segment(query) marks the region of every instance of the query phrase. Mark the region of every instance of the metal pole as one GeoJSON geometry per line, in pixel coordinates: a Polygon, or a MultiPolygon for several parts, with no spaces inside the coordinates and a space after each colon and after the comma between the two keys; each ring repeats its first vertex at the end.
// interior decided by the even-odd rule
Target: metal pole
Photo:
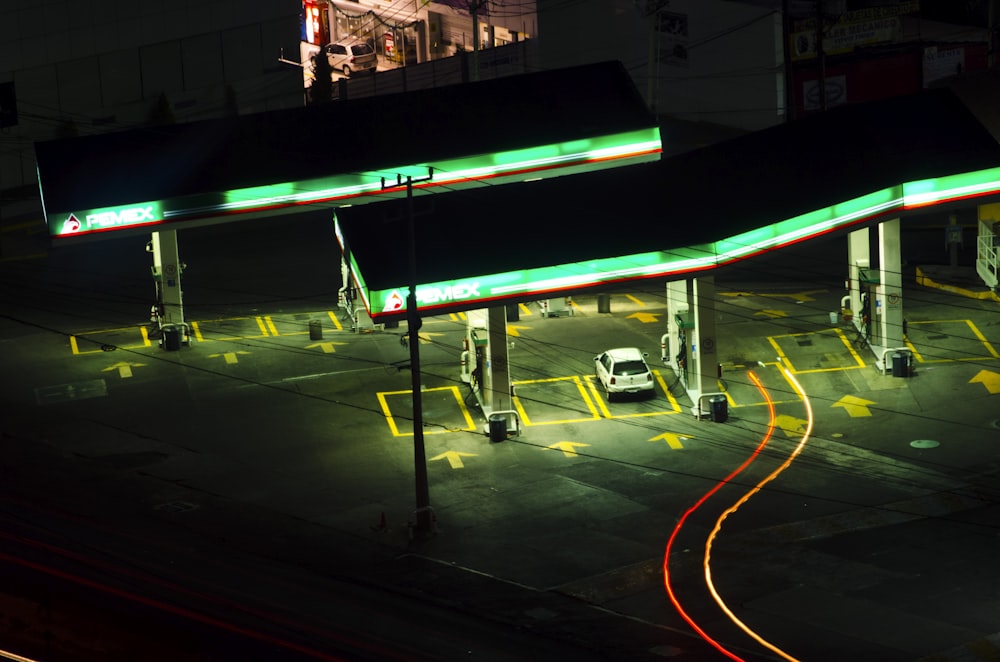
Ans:
{"type": "MultiPolygon", "coordinates": [[[[413,425],[416,502],[414,533],[416,537],[426,538],[434,533],[434,523],[430,502],[429,487],[423,430],[421,376],[419,345],[419,331],[421,324],[416,295],[417,278],[416,270],[415,228],[412,195],[413,177],[406,176],[408,245],[409,255],[409,290],[407,301],[408,340],[411,366],[412,409],[413,425]]],[[[430,180],[433,176],[433,169],[429,169],[428,176],[417,181],[430,180]]],[[[401,185],[401,176],[397,175],[397,186],[401,185]]],[[[386,188],[383,178],[382,189],[386,188]]]]}
{"type": "Polygon", "coordinates": [[[816,44],[817,52],[819,105],[821,111],[827,111],[826,87],[826,69],[824,46],[824,23],[823,0],[817,0],[816,7],[816,44]]]}
{"type": "Polygon", "coordinates": [[[473,47],[471,81],[479,81],[479,57],[480,43],[479,28],[478,11],[480,4],[480,0],[472,0],[469,4],[469,9],[471,13],[472,20],[473,40],[473,47]]]}

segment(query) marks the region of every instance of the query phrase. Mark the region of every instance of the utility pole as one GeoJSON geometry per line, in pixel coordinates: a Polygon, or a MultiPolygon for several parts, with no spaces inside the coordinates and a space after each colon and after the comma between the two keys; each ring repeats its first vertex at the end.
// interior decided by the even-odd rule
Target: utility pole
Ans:
{"type": "MultiPolygon", "coordinates": [[[[406,309],[411,370],[412,407],[416,498],[414,537],[427,538],[434,533],[434,520],[430,503],[428,475],[423,430],[421,376],[419,349],[419,331],[421,324],[416,295],[417,278],[416,266],[415,228],[412,195],[413,183],[427,181],[433,179],[433,168],[428,166],[428,176],[414,180],[411,175],[406,177],[406,193],[409,263],[409,290],[406,309]]],[[[396,185],[386,186],[385,177],[381,181],[381,190],[403,186],[402,176],[397,174],[396,185]]]]}
{"type": "Polygon", "coordinates": [[[478,14],[481,0],[469,0],[468,7],[472,20],[473,42],[473,48],[471,81],[479,81],[479,60],[480,42],[478,14]]]}
{"type": "Polygon", "coordinates": [[[794,71],[792,67],[792,54],[790,46],[790,40],[792,32],[792,21],[790,0],[782,0],[782,33],[784,77],[785,93],[784,97],[785,109],[785,121],[790,122],[795,119],[796,111],[796,100],[794,80],[794,71]]]}
{"type": "Polygon", "coordinates": [[[827,111],[826,86],[826,67],[824,46],[825,24],[824,0],[816,0],[816,42],[818,73],[818,98],[821,111],[827,111]]]}

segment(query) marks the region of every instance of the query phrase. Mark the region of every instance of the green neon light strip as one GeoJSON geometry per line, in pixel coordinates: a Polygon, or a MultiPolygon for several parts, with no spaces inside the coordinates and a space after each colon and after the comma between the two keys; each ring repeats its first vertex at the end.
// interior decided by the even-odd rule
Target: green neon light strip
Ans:
{"type": "Polygon", "coordinates": [[[924,180],[903,184],[902,188],[905,207],[911,208],[941,203],[956,199],[978,196],[996,192],[997,182],[1000,178],[1000,167],[980,171],[924,180]]]}
{"type": "MultiPolygon", "coordinates": [[[[216,193],[177,198],[157,203],[157,223],[195,220],[209,216],[269,211],[285,207],[335,201],[350,203],[399,196],[406,186],[392,186],[398,176],[425,177],[428,167],[434,167],[435,178],[419,185],[423,189],[476,183],[480,180],[527,172],[565,168],[595,169],[658,159],[662,151],[659,130],[654,127],[629,132],[483,155],[468,156],[426,164],[411,164],[389,169],[292,182],[286,182],[216,193]],[[383,190],[383,177],[390,188],[383,190]]],[[[54,238],[87,232],[65,232],[65,220],[73,215],[80,216],[82,212],[70,211],[51,215],[50,233],[54,238]]],[[[117,212],[137,205],[123,205],[106,211],[117,212]]],[[[106,226],[103,230],[120,229],[106,226]]]]}
{"type": "MultiPolygon", "coordinates": [[[[1000,193],[1000,167],[976,172],[918,181],[892,187],[708,244],[691,246],[671,251],[657,251],[535,269],[507,272],[453,281],[421,285],[416,289],[421,310],[451,304],[502,299],[529,294],[541,294],[631,279],[669,276],[708,269],[855,224],[865,219],[970,197],[1000,193]],[[474,291],[477,296],[463,296],[474,291]]],[[[405,295],[406,287],[370,292],[372,317],[386,315],[400,310],[385,311],[385,304],[395,295],[405,295]]]]}
{"type": "Polygon", "coordinates": [[[395,181],[397,176],[425,177],[428,167],[432,167],[442,180],[428,182],[427,187],[500,175],[507,172],[548,168],[581,162],[617,159],[636,154],[662,151],[658,128],[648,129],[592,139],[447,160],[432,164],[411,165],[331,178],[323,178],[295,183],[235,190],[226,194],[228,202],[216,206],[211,210],[223,211],[244,210],[278,205],[299,204],[361,195],[382,191],[382,177],[389,182],[395,181]],[[279,194],[275,189],[286,189],[279,194]]]}

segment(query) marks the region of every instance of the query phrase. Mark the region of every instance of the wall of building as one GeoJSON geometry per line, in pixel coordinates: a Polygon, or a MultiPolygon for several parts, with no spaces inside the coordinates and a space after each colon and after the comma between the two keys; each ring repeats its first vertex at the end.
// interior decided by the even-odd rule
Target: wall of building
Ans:
{"type": "Polygon", "coordinates": [[[35,177],[32,142],[64,136],[92,134],[170,120],[185,121],[231,113],[248,113],[303,104],[301,71],[277,61],[282,52],[297,53],[300,36],[300,0],[245,0],[236,4],[222,0],[175,0],[149,3],[120,0],[5,0],[0,6],[0,81],[14,81],[18,108],[18,124],[0,135],[0,190],[33,184],[35,177]]]}
{"type": "Polygon", "coordinates": [[[562,67],[578,63],[621,59],[653,110],[676,119],[717,123],[748,130],[764,128],[784,121],[782,29],[780,12],[747,3],[698,0],[672,0],[653,13],[646,9],[655,2],[584,0],[572,3],[543,2],[537,7],[540,37],[540,60],[544,68],[562,67]]]}

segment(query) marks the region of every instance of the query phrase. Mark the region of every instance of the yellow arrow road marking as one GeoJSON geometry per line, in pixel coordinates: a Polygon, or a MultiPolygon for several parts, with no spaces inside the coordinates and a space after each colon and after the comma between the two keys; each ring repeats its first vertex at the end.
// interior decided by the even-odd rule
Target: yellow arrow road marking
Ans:
{"type": "Polygon", "coordinates": [[[447,451],[430,459],[433,461],[447,459],[452,469],[460,469],[465,467],[461,457],[470,457],[477,456],[477,454],[452,451],[447,451]]]}
{"type": "Polygon", "coordinates": [[[800,436],[805,432],[808,421],[787,415],[778,415],[775,420],[776,426],[783,430],[787,437],[795,437],[800,436]]]}
{"type": "Polygon", "coordinates": [[[590,444],[565,441],[561,441],[546,447],[549,449],[554,449],[561,450],[566,457],[572,457],[577,455],[575,448],[578,447],[586,447],[590,444]]]}
{"type": "Polygon", "coordinates": [[[626,317],[629,318],[634,318],[638,320],[643,323],[647,323],[656,322],[660,315],[651,313],[637,312],[626,317]]]}
{"type": "Polygon", "coordinates": [[[250,352],[242,351],[237,351],[235,352],[230,352],[211,354],[210,353],[209,358],[216,358],[221,356],[224,357],[227,364],[238,364],[238,355],[248,355],[250,352]]]}
{"type": "Polygon", "coordinates": [[[443,336],[443,333],[432,333],[434,332],[422,333],[418,332],[418,338],[422,344],[429,344],[433,342],[433,337],[443,336]]]}
{"type": "Polygon", "coordinates": [[[683,449],[682,440],[690,439],[691,437],[687,435],[682,435],[677,433],[665,432],[647,440],[653,442],[661,440],[665,440],[672,449],[683,449]]]}
{"type": "Polygon", "coordinates": [[[870,405],[876,404],[876,402],[864,399],[851,395],[846,395],[830,406],[834,407],[841,407],[852,417],[869,417],[872,415],[868,407],[870,405]]]}
{"type": "Polygon", "coordinates": [[[307,349],[310,349],[318,347],[322,348],[324,353],[335,353],[335,346],[340,345],[344,345],[348,343],[337,342],[333,341],[328,342],[314,343],[306,346],[307,349]]]}
{"type": "Polygon", "coordinates": [[[146,365],[141,363],[137,363],[119,362],[102,370],[105,371],[109,371],[118,370],[119,374],[121,378],[129,378],[133,376],[132,367],[140,367],[146,365]]]}
{"type": "Polygon", "coordinates": [[[521,335],[520,332],[521,329],[530,330],[531,327],[525,326],[507,324],[507,332],[509,336],[513,336],[518,337],[521,335]]]}
{"type": "Polygon", "coordinates": [[[982,383],[991,395],[992,394],[1000,393],[1000,373],[987,370],[980,370],[968,383],[982,383]]]}

